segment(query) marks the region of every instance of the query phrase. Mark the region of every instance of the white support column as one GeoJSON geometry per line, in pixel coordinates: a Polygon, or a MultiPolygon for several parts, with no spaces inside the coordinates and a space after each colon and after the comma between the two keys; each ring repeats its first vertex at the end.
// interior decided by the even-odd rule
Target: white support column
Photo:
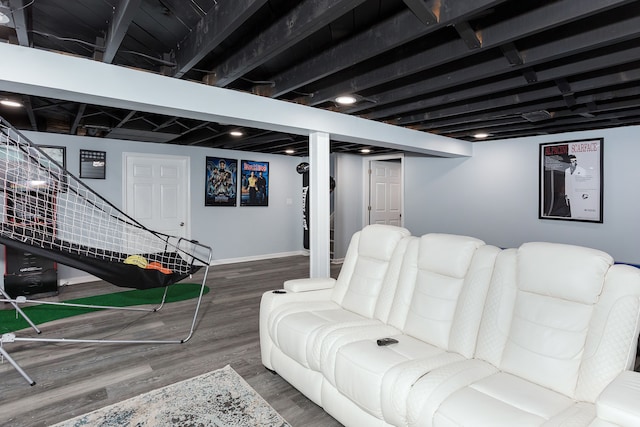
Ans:
{"type": "Polygon", "coordinates": [[[329,189],[330,169],[330,138],[328,133],[320,132],[312,132],[309,137],[309,149],[310,169],[309,173],[310,197],[310,277],[330,277],[330,193],[329,189]]]}

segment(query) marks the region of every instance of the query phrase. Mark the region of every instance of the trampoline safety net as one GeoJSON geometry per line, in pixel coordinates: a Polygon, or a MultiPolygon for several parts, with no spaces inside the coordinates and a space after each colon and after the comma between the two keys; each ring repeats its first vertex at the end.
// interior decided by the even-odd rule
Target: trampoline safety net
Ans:
{"type": "Polygon", "coordinates": [[[54,159],[41,147],[36,146],[0,117],[0,202],[3,212],[0,230],[0,243],[21,250],[26,251],[87,272],[116,285],[142,289],[170,285],[185,278],[210,262],[210,249],[195,242],[149,230],[96,193],[64,168],[59,159],[54,159]]]}

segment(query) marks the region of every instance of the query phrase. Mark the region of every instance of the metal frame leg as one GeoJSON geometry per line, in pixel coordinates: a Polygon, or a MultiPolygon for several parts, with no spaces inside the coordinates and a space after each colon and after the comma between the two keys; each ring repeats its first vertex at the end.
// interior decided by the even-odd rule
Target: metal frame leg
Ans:
{"type": "Polygon", "coordinates": [[[24,379],[28,382],[30,386],[34,386],[36,384],[34,380],[29,377],[29,376],[6,351],[2,345],[7,339],[7,342],[13,342],[12,337],[16,337],[12,334],[4,334],[0,339],[0,355],[5,359],[9,361],[9,362],[24,379]]]}
{"type": "Polygon", "coordinates": [[[2,301],[10,303],[15,309],[17,313],[21,315],[27,322],[35,331],[36,333],[40,334],[41,332],[40,330],[23,311],[19,306],[17,302],[26,302],[27,300],[22,301],[18,299],[12,299],[0,286],[0,294],[3,298],[2,297],[2,301]]]}

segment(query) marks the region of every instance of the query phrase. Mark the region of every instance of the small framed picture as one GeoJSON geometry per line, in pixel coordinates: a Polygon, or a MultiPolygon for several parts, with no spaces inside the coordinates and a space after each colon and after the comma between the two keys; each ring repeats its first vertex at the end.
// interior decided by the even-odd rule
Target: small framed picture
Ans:
{"type": "Polygon", "coordinates": [[[549,219],[603,223],[603,138],[549,143],[541,143],[539,149],[539,219],[549,219]]]}
{"type": "Polygon", "coordinates": [[[40,156],[39,161],[42,166],[47,169],[58,183],[58,189],[61,191],[66,191],[67,176],[66,175],[66,147],[59,146],[39,145],[37,147],[48,156],[46,157],[40,156]],[[54,164],[50,164],[52,160],[54,164]]]}
{"type": "Polygon", "coordinates": [[[80,152],[80,178],[97,179],[105,179],[106,173],[106,152],[104,151],[87,150],[81,149],[80,152]]]}
{"type": "Polygon", "coordinates": [[[63,169],[66,169],[66,148],[59,146],[40,145],[37,147],[41,150],[59,166],[63,169]]]}
{"type": "Polygon", "coordinates": [[[241,160],[241,206],[268,206],[269,194],[269,162],[241,160]]]}
{"type": "Polygon", "coordinates": [[[237,202],[237,160],[217,157],[206,157],[205,182],[205,206],[236,206],[237,202]]]}

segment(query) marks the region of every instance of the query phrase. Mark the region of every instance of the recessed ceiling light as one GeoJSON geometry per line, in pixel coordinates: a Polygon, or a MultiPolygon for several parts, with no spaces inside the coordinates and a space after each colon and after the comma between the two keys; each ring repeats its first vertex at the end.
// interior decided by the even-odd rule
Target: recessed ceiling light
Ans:
{"type": "Polygon", "coordinates": [[[10,107],[21,107],[24,106],[20,103],[15,101],[4,99],[2,100],[0,100],[0,104],[10,107]]]}
{"type": "Polygon", "coordinates": [[[489,135],[490,137],[489,133],[483,132],[479,132],[475,134],[474,133],[474,138],[479,139],[483,139],[488,137],[489,135]]]}
{"type": "Polygon", "coordinates": [[[361,149],[360,152],[366,154],[371,152],[371,149],[365,148],[366,149],[361,149]]]}
{"type": "Polygon", "coordinates": [[[230,135],[238,137],[241,136],[243,136],[243,132],[239,131],[232,131],[231,130],[230,135]]]}
{"type": "Polygon", "coordinates": [[[342,105],[350,105],[356,103],[357,101],[356,97],[355,97],[351,95],[342,95],[344,96],[339,96],[335,98],[335,102],[342,105]]]}
{"type": "Polygon", "coordinates": [[[0,13],[0,25],[4,25],[10,22],[10,18],[5,13],[1,12],[0,13]]]}
{"type": "Polygon", "coordinates": [[[296,151],[292,149],[289,149],[285,150],[285,153],[288,154],[294,154],[295,152],[296,151]]]}

